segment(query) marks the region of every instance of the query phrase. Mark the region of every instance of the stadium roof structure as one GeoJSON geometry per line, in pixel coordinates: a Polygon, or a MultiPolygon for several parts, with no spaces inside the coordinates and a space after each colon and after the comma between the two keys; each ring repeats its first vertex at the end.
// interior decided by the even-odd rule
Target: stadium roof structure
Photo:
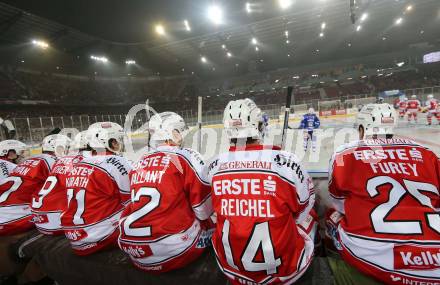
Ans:
{"type": "MultiPolygon", "coordinates": [[[[245,1],[218,1],[218,3],[229,3],[225,5],[232,13],[225,25],[208,27],[205,18],[198,13],[178,16],[188,20],[193,27],[191,32],[185,32],[181,29],[169,30],[169,37],[161,37],[153,33],[147,33],[136,41],[118,40],[118,32],[110,40],[107,35],[117,21],[109,23],[106,31],[98,35],[87,28],[76,29],[77,23],[61,23],[28,12],[32,7],[25,3],[34,1],[22,1],[19,9],[3,2],[14,4],[20,1],[4,0],[0,4],[0,44],[14,47],[28,42],[35,37],[45,39],[54,48],[67,54],[88,59],[91,54],[101,54],[123,66],[126,59],[133,59],[148,72],[166,74],[189,74],[195,71],[198,75],[205,74],[230,74],[240,69],[244,72],[251,70],[271,70],[282,67],[302,65],[405,49],[414,44],[422,44],[433,49],[438,48],[440,42],[438,28],[440,24],[440,4],[438,0],[397,1],[381,0],[357,0],[357,6],[350,10],[350,0],[296,0],[289,9],[281,11],[274,0],[258,0],[248,1],[254,6],[259,7],[254,16],[245,14],[245,1]],[[350,19],[351,12],[355,13],[357,19],[350,19]]],[[[177,0],[162,0],[163,10],[175,9],[169,21],[174,24],[180,5],[189,1],[177,0]]],[[[87,21],[108,21],[105,8],[97,12],[96,18],[87,21]]],[[[153,8],[159,4],[155,1],[154,7],[149,7],[149,1],[141,1],[145,3],[142,8],[154,13],[153,8]]],[[[119,9],[112,1],[108,1],[109,10],[119,9]]],[[[158,16],[166,26],[167,13],[158,16]]],[[[58,14],[70,13],[57,8],[58,14]]],[[[86,21],[81,15],[77,15],[78,21],[86,21]]],[[[202,4],[207,1],[194,1],[202,4]]],[[[123,4],[127,1],[115,1],[123,4]]]]}

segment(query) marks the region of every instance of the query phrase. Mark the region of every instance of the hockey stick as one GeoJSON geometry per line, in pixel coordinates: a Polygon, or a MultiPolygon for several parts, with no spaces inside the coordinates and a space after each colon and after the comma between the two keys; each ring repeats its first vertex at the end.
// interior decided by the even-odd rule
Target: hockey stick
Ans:
{"type": "Polygon", "coordinates": [[[289,116],[291,104],[292,95],[293,91],[293,87],[292,86],[288,86],[287,91],[286,104],[285,108],[284,121],[282,136],[281,147],[283,150],[285,147],[285,142],[287,133],[289,116]]]}
{"type": "Polygon", "coordinates": [[[197,150],[200,154],[201,150],[202,140],[202,103],[202,98],[200,95],[198,98],[198,123],[197,121],[198,133],[197,139],[198,141],[197,146],[197,150]]]}

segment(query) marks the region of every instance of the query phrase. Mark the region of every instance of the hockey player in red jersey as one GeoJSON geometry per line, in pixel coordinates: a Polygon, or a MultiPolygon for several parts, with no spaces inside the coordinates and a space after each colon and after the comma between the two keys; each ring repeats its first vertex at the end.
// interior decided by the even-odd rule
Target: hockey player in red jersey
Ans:
{"type": "Polygon", "coordinates": [[[440,124],[440,106],[438,100],[434,98],[435,97],[431,94],[427,96],[426,106],[428,114],[427,113],[427,117],[428,125],[432,125],[432,118],[435,117],[440,124]]]}
{"type": "Polygon", "coordinates": [[[45,182],[51,170],[56,158],[55,153],[57,152],[61,153],[67,149],[69,144],[69,139],[61,135],[50,135],[43,140],[42,145],[42,149],[43,153],[27,159],[14,168],[8,178],[3,179],[0,183],[0,235],[12,235],[25,232],[33,228],[31,209],[30,205],[32,200],[32,195],[40,190],[45,182]]]}
{"type": "Polygon", "coordinates": [[[91,124],[87,133],[87,140],[93,151],[91,157],[85,157],[80,161],[76,161],[66,178],[67,208],[61,217],[61,224],[74,252],[79,255],[87,255],[108,247],[116,246],[119,233],[118,223],[123,210],[129,198],[129,182],[128,175],[131,167],[126,159],[119,154],[123,148],[123,139],[124,135],[122,127],[115,123],[109,122],[91,124]]]}
{"type": "Polygon", "coordinates": [[[32,200],[32,207],[33,221],[37,229],[42,233],[48,235],[60,235],[64,234],[61,224],[61,214],[66,210],[67,205],[66,179],[68,174],[72,169],[74,164],[83,160],[83,153],[89,150],[89,147],[85,137],[85,132],[77,134],[70,146],[70,151],[69,155],[63,156],[59,156],[52,169],[44,185],[39,192],[34,192],[32,200]]]}
{"type": "Polygon", "coordinates": [[[419,100],[417,100],[417,96],[416,95],[412,95],[410,100],[407,101],[407,108],[408,118],[408,122],[412,122],[411,121],[413,117],[415,123],[417,123],[418,118],[418,114],[421,109],[421,104],[419,100]]]}
{"type": "Polygon", "coordinates": [[[393,136],[393,128],[397,120],[394,109],[389,104],[371,104],[364,107],[358,116],[358,125],[360,140],[340,147],[335,153],[331,161],[329,174],[330,178],[329,190],[334,209],[329,212],[327,223],[328,236],[333,239],[335,247],[346,262],[366,274],[386,284],[440,284],[440,198],[439,194],[440,180],[440,166],[438,157],[430,150],[411,140],[393,136]]]}
{"type": "Polygon", "coordinates": [[[185,122],[178,114],[171,112],[164,112],[151,117],[149,122],[150,142],[153,150],[142,157],[133,167],[130,173],[131,201],[124,212],[120,224],[119,247],[129,255],[134,265],[140,269],[154,273],[160,273],[184,267],[199,257],[210,244],[210,239],[213,228],[210,218],[212,210],[210,187],[206,181],[204,169],[205,165],[200,154],[191,149],[182,148],[183,138],[187,128],[185,122]]]}
{"type": "Polygon", "coordinates": [[[316,224],[310,213],[315,201],[315,197],[312,180],[293,154],[283,151],[279,147],[261,145],[260,141],[264,128],[261,110],[249,99],[230,101],[224,112],[224,126],[231,141],[230,151],[219,155],[209,166],[208,177],[212,186],[212,200],[217,219],[216,231],[213,235],[213,245],[220,268],[233,284],[291,284],[303,275],[312,261],[314,250],[314,234],[316,230],[316,224]]]}
{"type": "Polygon", "coordinates": [[[0,181],[8,177],[11,172],[16,166],[20,159],[22,159],[24,152],[27,148],[25,144],[19,141],[15,140],[6,140],[0,142],[0,181]]]}
{"type": "Polygon", "coordinates": [[[399,116],[402,120],[404,118],[407,112],[408,100],[408,98],[404,97],[404,98],[400,100],[398,104],[399,116]]]}

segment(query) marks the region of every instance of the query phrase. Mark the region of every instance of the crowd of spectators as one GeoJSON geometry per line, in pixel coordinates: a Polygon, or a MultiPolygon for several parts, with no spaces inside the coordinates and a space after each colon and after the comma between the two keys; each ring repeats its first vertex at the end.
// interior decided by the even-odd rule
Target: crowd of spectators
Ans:
{"type": "Polygon", "coordinates": [[[76,115],[83,114],[115,114],[126,113],[134,104],[143,103],[148,98],[152,106],[159,111],[164,110],[185,110],[196,109],[198,96],[204,97],[206,110],[220,110],[230,99],[253,98],[258,105],[284,104],[286,86],[293,85],[296,105],[321,100],[332,100],[357,95],[377,96],[379,92],[387,90],[440,86],[440,63],[433,64],[408,67],[404,69],[373,69],[358,65],[348,68],[337,68],[313,72],[309,71],[299,74],[281,70],[262,74],[250,74],[244,77],[232,78],[208,82],[203,82],[183,77],[167,78],[120,78],[116,79],[92,78],[35,72],[0,68],[0,117],[76,115]],[[34,105],[28,105],[31,101],[34,105]]]}

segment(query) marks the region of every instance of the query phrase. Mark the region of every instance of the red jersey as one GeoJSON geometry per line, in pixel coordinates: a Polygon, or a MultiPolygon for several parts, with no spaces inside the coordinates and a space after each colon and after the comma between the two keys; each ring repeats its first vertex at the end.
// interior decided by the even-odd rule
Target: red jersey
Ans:
{"type": "Polygon", "coordinates": [[[51,235],[57,235],[64,234],[61,225],[61,214],[67,208],[66,178],[68,174],[73,167],[73,164],[79,162],[83,159],[82,155],[78,155],[74,156],[69,156],[58,158],[52,168],[52,170],[47,179],[44,185],[39,192],[34,192],[32,199],[32,210],[33,216],[32,220],[39,231],[44,234],[51,235]]]}
{"type": "Polygon", "coordinates": [[[9,161],[0,158],[0,184],[3,179],[7,178],[12,171],[16,166],[16,164],[9,161]]]}
{"type": "Polygon", "coordinates": [[[433,113],[434,113],[438,112],[439,106],[438,100],[436,99],[431,99],[426,102],[426,106],[428,110],[428,112],[433,113]]]}
{"type": "Polygon", "coordinates": [[[343,258],[358,269],[388,284],[417,284],[415,282],[423,282],[435,284],[440,282],[440,198],[439,194],[440,180],[440,164],[435,154],[429,150],[410,140],[395,138],[393,139],[374,139],[356,142],[342,147],[334,154],[331,165],[329,190],[335,209],[344,215],[338,230],[343,258]]]}
{"type": "Polygon", "coordinates": [[[299,224],[308,219],[310,211],[314,204],[315,197],[312,180],[293,154],[282,151],[278,148],[259,145],[254,145],[241,149],[231,147],[229,152],[220,155],[209,165],[209,178],[212,185],[212,197],[214,210],[217,216],[217,223],[216,230],[213,236],[213,245],[221,269],[234,284],[289,284],[295,281],[306,271],[313,257],[314,243],[299,224]]]}
{"type": "Polygon", "coordinates": [[[421,106],[421,104],[419,100],[415,99],[412,99],[407,101],[407,108],[409,112],[414,112],[419,111],[419,110],[421,106]]]}
{"type": "Polygon", "coordinates": [[[122,212],[129,198],[129,173],[131,167],[126,159],[120,156],[114,155],[95,155],[97,156],[88,157],[79,162],[74,163],[73,167],[66,177],[65,184],[67,195],[67,206],[66,210],[61,217],[61,223],[66,236],[70,241],[72,247],[75,253],[79,255],[86,255],[92,253],[116,243],[117,237],[119,233],[118,228],[118,223],[122,212]]]}
{"type": "Polygon", "coordinates": [[[398,105],[399,110],[406,110],[407,108],[407,101],[400,101],[398,105]]]}
{"type": "Polygon", "coordinates": [[[34,226],[31,220],[32,215],[30,206],[33,194],[41,188],[48,176],[55,161],[55,157],[47,154],[42,154],[28,159],[16,166],[12,171],[8,177],[0,181],[0,235],[12,235],[28,231],[34,226]]]}
{"type": "MultiPolygon", "coordinates": [[[[204,163],[200,155],[195,151],[172,146],[160,146],[154,152],[146,154],[135,165],[130,173],[131,201],[124,212],[120,224],[120,231],[119,244],[122,250],[129,254],[135,265],[141,269],[163,271],[163,264],[183,255],[191,254],[191,248],[205,248],[207,244],[197,244],[203,231],[200,221],[206,220],[212,215],[212,208],[210,187],[203,173],[204,163]]],[[[187,260],[193,260],[192,256],[187,256],[187,260]]],[[[171,264],[166,268],[176,267],[171,264]]]]}

